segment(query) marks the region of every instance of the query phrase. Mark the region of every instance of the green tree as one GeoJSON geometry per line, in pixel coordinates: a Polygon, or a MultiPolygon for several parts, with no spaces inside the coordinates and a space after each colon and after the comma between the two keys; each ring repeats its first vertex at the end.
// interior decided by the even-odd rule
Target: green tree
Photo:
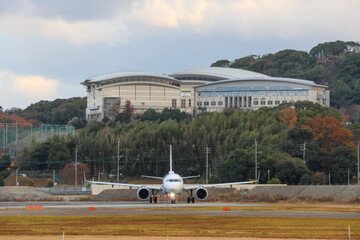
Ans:
{"type": "Polygon", "coordinates": [[[52,143],[49,149],[49,153],[48,155],[47,162],[48,168],[53,169],[58,169],[62,168],[65,164],[67,162],[71,159],[70,151],[69,150],[66,146],[65,142],[60,138],[60,137],[56,136],[52,139],[52,143]]]}

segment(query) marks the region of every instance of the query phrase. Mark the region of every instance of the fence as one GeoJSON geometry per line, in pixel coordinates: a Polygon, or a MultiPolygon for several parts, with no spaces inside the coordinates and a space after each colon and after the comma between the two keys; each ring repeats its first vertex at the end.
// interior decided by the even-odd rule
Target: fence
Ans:
{"type": "Polygon", "coordinates": [[[36,188],[40,191],[48,194],[55,195],[91,195],[91,188],[73,187],[54,187],[50,188],[36,188]]]}
{"type": "Polygon", "coordinates": [[[0,148],[4,152],[9,153],[12,158],[17,156],[19,152],[25,147],[29,146],[34,139],[37,142],[42,142],[51,137],[55,135],[65,136],[69,134],[74,136],[74,127],[67,125],[54,125],[44,124],[39,127],[35,127],[31,124],[25,123],[0,123],[0,148]]]}

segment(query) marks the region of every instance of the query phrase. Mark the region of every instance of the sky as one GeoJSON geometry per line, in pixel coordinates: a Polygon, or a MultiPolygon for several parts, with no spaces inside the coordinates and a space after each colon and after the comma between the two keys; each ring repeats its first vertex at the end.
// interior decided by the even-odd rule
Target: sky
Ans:
{"type": "Polygon", "coordinates": [[[251,54],[262,55],[288,49],[308,51],[319,43],[341,40],[346,41],[360,41],[360,1],[356,0],[188,0],[70,0],[54,1],[32,0],[1,0],[0,5],[0,105],[5,110],[13,107],[24,108],[41,100],[54,100],[58,98],[86,97],[85,87],[79,83],[97,74],[127,70],[135,70],[166,74],[197,67],[207,67],[217,60],[226,59],[231,61],[251,54]]]}

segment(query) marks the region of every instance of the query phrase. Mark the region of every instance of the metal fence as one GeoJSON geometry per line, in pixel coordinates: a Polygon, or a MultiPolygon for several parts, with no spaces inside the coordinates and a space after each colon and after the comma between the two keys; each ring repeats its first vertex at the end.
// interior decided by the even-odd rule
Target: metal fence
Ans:
{"type": "Polygon", "coordinates": [[[12,158],[17,156],[19,152],[25,147],[29,146],[33,140],[38,142],[42,142],[51,137],[55,135],[65,136],[70,134],[70,135],[74,136],[74,127],[67,125],[54,125],[44,124],[39,127],[35,127],[31,124],[25,123],[0,123],[0,147],[3,152],[9,153],[12,158]]]}
{"type": "Polygon", "coordinates": [[[36,188],[40,191],[48,194],[55,195],[92,195],[91,188],[73,187],[57,187],[47,188],[43,187],[45,188],[36,188]]]}

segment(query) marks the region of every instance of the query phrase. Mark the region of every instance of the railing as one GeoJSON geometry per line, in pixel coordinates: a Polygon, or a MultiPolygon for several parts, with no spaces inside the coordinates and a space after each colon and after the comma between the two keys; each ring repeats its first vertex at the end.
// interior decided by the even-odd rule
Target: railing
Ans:
{"type": "Polygon", "coordinates": [[[40,191],[48,194],[55,195],[91,195],[91,188],[87,188],[77,187],[78,188],[72,187],[56,187],[48,188],[42,187],[44,188],[36,188],[40,191]]]}

